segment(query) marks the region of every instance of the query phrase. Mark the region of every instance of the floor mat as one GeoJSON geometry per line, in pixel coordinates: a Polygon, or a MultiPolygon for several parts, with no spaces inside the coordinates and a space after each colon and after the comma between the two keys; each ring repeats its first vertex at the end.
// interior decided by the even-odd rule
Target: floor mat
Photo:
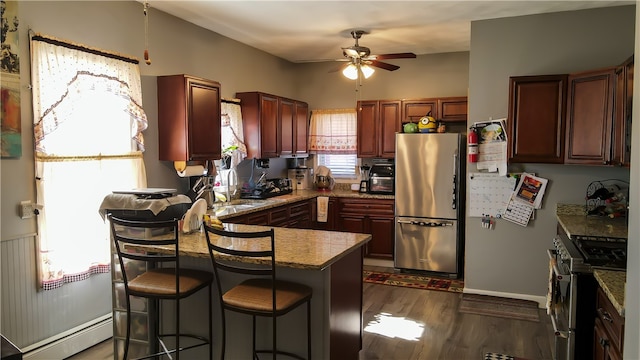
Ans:
{"type": "Polygon", "coordinates": [[[526,359],[509,355],[497,353],[493,353],[489,352],[491,353],[485,353],[483,359],[484,360],[526,360],[526,359]]]}
{"type": "Polygon", "coordinates": [[[457,292],[462,293],[464,286],[464,282],[461,280],[456,280],[418,275],[410,274],[389,273],[383,272],[369,271],[365,270],[363,273],[363,281],[369,283],[381,284],[388,285],[405,287],[422,289],[442,291],[457,292]]]}
{"type": "Polygon", "coordinates": [[[539,314],[538,303],[534,301],[507,298],[473,294],[462,294],[459,306],[458,311],[462,313],[466,313],[500,317],[538,322],[539,320],[539,314]]]}

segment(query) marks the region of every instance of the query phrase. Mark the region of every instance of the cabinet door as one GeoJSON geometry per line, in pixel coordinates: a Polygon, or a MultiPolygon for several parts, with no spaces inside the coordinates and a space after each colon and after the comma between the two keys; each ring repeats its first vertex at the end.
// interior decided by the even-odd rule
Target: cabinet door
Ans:
{"type": "Polygon", "coordinates": [[[527,76],[510,78],[509,112],[507,126],[509,131],[508,144],[508,154],[510,162],[521,163],[564,163],[564,125],[566,98],[567,75],[554,75],[552,76],[527,76]]]}
{"type": "Polygon", "coordinates": [[[308,104],[303,102],[295,102],[295,114],[294,133],[293,131],[294,138],[294,142],[293,155],[300,155],[307,154],[308,150],[308,129],[309,125],[308,104]]]}
{"type": "Polygon", "coordinates": [[[294,100],[285,99],[281,98],[279,102],[279,106],[280,128],[281,132],[280,141],[280,148],[278,152],[281,156],[288,156],[293,155],[295,143],[295,127],[297,114],[295,112],[294,100]]]}
{"type": "Polygon", "coordinates": [[[449,98],[439,98],[437,101],[438,116],[437,120],[445,122],[467,122],[468,102],[467,97],[451,97],[449,98]]]}
{"type": "Polygon", "coordinates": [[[393,216],[370,215],[368,218],[367,229],[368,233],[372,234],[372,238],[365,248],[365,256],[374,258],[389,259],[393,259],[394,241],[395,232],[393,216]]]}
{"type": "Polygon", "coordinates": [[[584,164],[609,164],[611,157],[611,147],[615,67],[572,75],[569,78],[569,92],[567,118],[565,163],[584,164]]]}
{"type": "Polygon", "coordinates": [[[404,125],[405,123],[412,122],[417,124],[419,120],[430,112],[432,117],[438,120],[437,107],[437,99],[423,99],[421,100],[406,100],[402,101],[402,106],[401,125],[404,125]]]}
{"type": "Polygon", "coordinates": [[[380,135],[378,152],[378,156],[384,158],[395,158],[395,134],[400,131],[401,103],[400,101],[381,101],[379,104],[379,121],[378,121],[380,128],[379,133],[380,135]]]}
{"type": "Polygon", "coordinates": [[[261,144],[260,142],[261,151],[260,158],[269,158],[278,157],[279,130],[278,101],[277,97],[266,95],[261,95],[260,106],[261,110],[260,115],[260,130],[261,144]]]}
{"type": "Polygon", "coordinates": [[[157,80],[158,114],[158,128],[159,160],[170,161],[212,160],[221,158],[220,115],[220,86],[217,82],[185,75],[159,76],[157,80]]]}
{"type": "Polygon", "coordinates": [[[357,153],[359,158],[372,158],[377,156],[377,132],[376,119],[378,119],[378,101],[363,101],[358,102],[357,125],[357,153]]]}
{"type": "Polygon", "coordinates": [[[613,131],[612,142],[612,153],[611,164],[629,167],[631,147],[631,125],[633,93],[633,56],[616,69],[614,99],[613,131]]]}

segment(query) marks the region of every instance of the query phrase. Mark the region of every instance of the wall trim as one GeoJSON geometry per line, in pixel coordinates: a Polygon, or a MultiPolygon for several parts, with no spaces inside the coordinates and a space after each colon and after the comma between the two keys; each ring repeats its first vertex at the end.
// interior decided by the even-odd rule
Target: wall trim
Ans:
{"type": "Polygon", "coordinates": [[[546,309],[546,296],[538,296],[523,294],[492,291],[483,290],[477,289],[473,289],[465,287],[463,290],[463,293],[483,295],[487,295],[499,297],[504,297],[508,298],[525,300],[534,301],[538,303],[538,308],[546,309]]]}
{"type": "Polygon", "coordinates": [[[62,359],[69,357],[112,337],[113,332],[112,315],[107,314],[50,338],[44,340],[32,345],[28,346],[21,350],[24,354],[23,359],[28,360],[39,360],[62,359]]]}
{"type": "Polygon", "coordinates": [[[24,234],[11,236],[3,239],[0,239],[0,242],[4,242],[18,240],[31,239],[37,236],[37,233],[35,232],[31,233],[24,234]]]}

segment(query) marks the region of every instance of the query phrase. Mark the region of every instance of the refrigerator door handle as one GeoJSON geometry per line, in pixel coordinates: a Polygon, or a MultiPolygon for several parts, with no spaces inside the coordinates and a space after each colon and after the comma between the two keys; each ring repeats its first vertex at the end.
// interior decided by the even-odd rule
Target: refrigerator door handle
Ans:
{"type": "Polygon", "coordinates": [[[419,226],[430,227],[438,227],[453,226],[453,224],[454,223],[445,221],[439,222],[422,221],[406,220],[399,219],[397,222],[399,224],[406,224],[419,226]]]}
{"type": "Polygon", "coordinates": [[[457,192],[457,165],[458,155],[456,151],[453,155],[453,180],[452,203],[452,209],[456,210],[457,204],[456,194],[457,192]]]}

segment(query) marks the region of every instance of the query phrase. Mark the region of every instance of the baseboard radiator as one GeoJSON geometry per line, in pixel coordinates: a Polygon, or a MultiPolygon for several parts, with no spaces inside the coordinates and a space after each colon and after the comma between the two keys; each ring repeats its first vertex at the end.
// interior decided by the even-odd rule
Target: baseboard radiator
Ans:
{"type": "Polygon", "coordinates": [[[29,360],[40,360],[63,359],[78,353],[112,337],[113,331],[112,318],[111,313],[88,322],[50,338],[21,349],[24,354],[22,359],[29,360]]]}

